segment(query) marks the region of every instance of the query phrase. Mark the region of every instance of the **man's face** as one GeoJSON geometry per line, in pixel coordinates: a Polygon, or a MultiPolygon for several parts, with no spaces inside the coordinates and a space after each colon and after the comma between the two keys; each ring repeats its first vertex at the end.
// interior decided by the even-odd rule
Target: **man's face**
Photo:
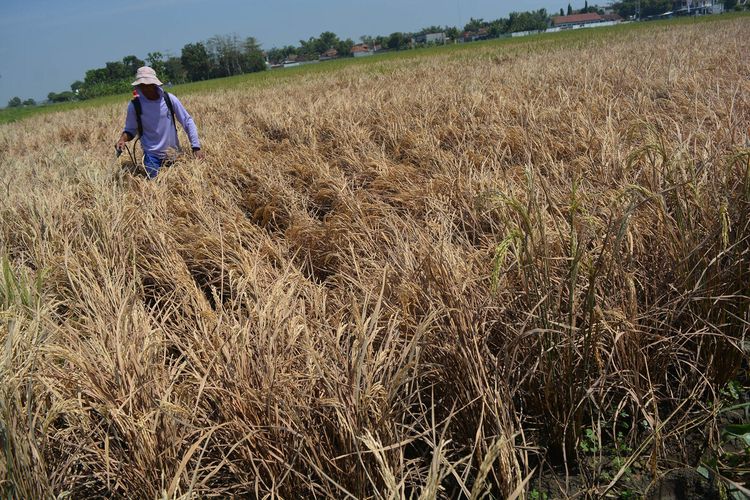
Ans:
{"type": "Polygon", "coordinates": [[[153,84],[138,84],[139,93],[149,99],[153,100],[158,98],[158,86],[153,84]]]}

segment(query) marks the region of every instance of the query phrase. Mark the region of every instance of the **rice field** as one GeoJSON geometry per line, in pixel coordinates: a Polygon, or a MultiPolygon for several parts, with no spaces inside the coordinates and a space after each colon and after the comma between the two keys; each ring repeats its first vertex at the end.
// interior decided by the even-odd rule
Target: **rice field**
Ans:
{"type": "Polygon", "coordinates": [[[572,43],[547,43],[545,37],[512,44],[484,44],[470,50],[430,52],[416,58],[390,59],[306,74],[265,86],[236,86],[178,95],[196,119],[207,158],[185,157],[150,182],[140,177],[128,153],[115,159],[113,145],[122,128],[126,102],[35,116],[0,127],[0,486],[3,497],[252,498],[625,498],[647,494],[672,469],[700,471],[725,495],[748,487],[748,457],[726,426],[747,424],[750,252],[750,17],[670,25],[581,36],[572,43]]]}

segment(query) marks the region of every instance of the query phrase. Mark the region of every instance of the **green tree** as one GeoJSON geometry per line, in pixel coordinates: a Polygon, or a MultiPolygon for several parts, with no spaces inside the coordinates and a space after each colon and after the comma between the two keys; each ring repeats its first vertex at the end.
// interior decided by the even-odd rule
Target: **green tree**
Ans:
{"type": "Polygon", "coordinates": [[[22,107],[22,102],[21,98],[16,96],[16,97],[11,98],[8,102],[7,107],[10,108],[22,107]]]}
{"type": "Polygon", "coordinates": [[[247,37],[244,42],[243,46],[242,63],[242,69],[244,73],[248,73],[267,70],[264,56],[259,43],[254,37],[247,37]]]}
{"type": "Polygon", "coordinates": [[[497,19],[489,23],[489,36],[492,38],[497,38],[503,34],[508,32],[509,26],[509,19],[497,19]]]}
{"type": "Polygon", "coordinates": [[[564,9],[562,8],[560,8],[560,16],[564,16],[565,15],[564,13],[564,9]]]}
{"type": "Polygon", "coordinates": [[[345,40],[341,40],[335,48],[338,52],[339,57],[348,57],[352,55],[351,51],[354,45],[354,41],[348,38],[345,40]]]}
{"type": "MultiPolygon", "coordinates": [[[[71,87],[77,94],[81,98],[86,99],[105,95],[109,95],[128,91],[131,82],[138,68],[144,65],[145,62],[133,55],[125,56],[121,61],[113,61],[107,62],[103,68],[99,68],[87,70],[83,82],[75,82],[71,87]]],[[[52,93],[57,96],[63,95],[52,93]]]]}
{"type": "Polygon", "coordinates": [[[209,55],[210,61],[210,76],[213,78],[230,76],[242,73],[241,68],[241,55],[236,35],[232,37],[230,36],[215,35],[206,41],[205,45],[209,55]]]}
{"type": "Polygon", "coordinates": [[[290,55],[297,55],[297,48],[288,44],[287,46],[280,48],[275,47],[268,51],[267,56],[270,63],[275,64],[280,64],[284,62],[290,55]]]}
{"type": "Polygon", "coordinates": [[[135,72],[129,73],[126,65],[119,61],[114,62],[107,62],[105,65],[105,82],[111,82],[127,78],[130,76],[135,74],[135,72]]]}
{"type": "Polygon", "coordinates": [[[37,103],[36,102],[33,98],[30,98],[23,101],[23,106],[36,106],[37,103]]]}
{"type": "Polygon", "coordinates": [[[274,64],[280,64],[284,59],[284,55],[282,49],[274,47],[265,52],[268,59],[269,63],[274,64]]]}
{"type": "Polygon", "coordinates": [[[454,41],[458,39],[460,35],[459,29],[456,27],[446,27],[446,28],[445,32],[447,37],[454,41]]]}
{"type": "Polygon", "coordinates": [[[588,1],[586,0],[584,8],[581,12],[582,13],[595,13],[599,12],[599,8],[598,10],[596,6],[589,6],[588,1]]]}
{"type": "Polygon", "coordinates": [[[317,51],[316,46],[317,38],[311,37],[306,41],[300,40],[298,49],[297,50],[297,54],[301,60],[309,60],[317,58],[320,55],[317,51]]]}
{"type": "Polygon", "coordinates": [[[207,79],[210,75],[211,67],[208,51],[203,43],[199,42],[193,44],[187,44],[182,48],[181,57],[180,59],[189,81],[199,81],[207,79]]]}
{"type": "Polygon", "coordinates": [[[174,56],[168,57],[164,63],[165,69],[165,77],[167,82],[180,83],[187,81],[187,75],[185,70],[182,65],[181,58],[174,56]]]}
{"type": "Polygon", "coordinates": [[[163,54],[157,51],[148,53],[146,59],[147,64],[155,71],[158,76],[162,79],[168,80],[166,76],[166,67],[163,54]]]}
{"type": "Polygon", "coordinates": [[[482,18],[476,19],[472,17],[468,23],[464,27],[464,31],[469,32],[475,32],[482,28],[487,26],[487,25],[482,18]]]}
{"type": "Polygon", "coordinates": [[[573,10],[571,4],[569,3],[567,7],[567,15],[571,15],[573,14],[573,10]]]}
{"type": "MultiPolygon", "coordinates": [[[[71,101],[75,99],[75,94],[70,91],[63,91],[65,92],[58,93],[50,92],[47,97],[49,102],[55,103],[71,101]]],[[[98,95],[104,95],[103,93],[98,95]]]]}
{"type": "Polygon", "coordinates": [[[298,48],[291,45],[287,45],[281,49],[284,55],[284,59],[292,55],[298,55],[298,48]]]}
{"type": "Polygon", "coordinates": [[[98,68],[96,69],[90,69],[85,72],[84,83],[84,87],[106,82],[108,79],[107,70],[104,68],[98,68]]]}
{"type": "Polygon", "coordinates": [[[136,73],[138,68],[144,66],[145,62],[133,55],[128,55],[130,56],[126,56],[122,59],[122,63],[124,70],[123,78],[129,78],[134,77],[136,73]]]}
{"type": "Polygon", "coordinates": [[[265,71],[267,68],[266,62],[262,51],[255,51],[255,52],[244,54],[243,59],[243,71],[246,73],[250,73],[262,71],[265,71]]]}
{"type": "Polygon", "coordinates": [[[387,39],[386,46],[391,50],[399,50],[403,49],[408,48],[411,42],[411,37],[404,33],[400,32],[393,32],[387,39]]]}
{"type": "Polygon", "coordinates": [[[547,28],[549,20],[546,9],[541,9],[537,11],[516,13],[515,12],[510,14],[508,31],[512,32],[543,30],[547,28]]]}
{"type": "Polygon", "coordinates": [[[418,32],[415,34],[425,34],[438,33],[445,32],[445,30],[442,26],[433,25],[423,28],[418,32]]]}
{"type": "Polygon", "coordinates": [[[338,36],[334,32],[327,31],[320,34],[315,44],[315,49],[318,55],[323,53],[333,48],[337,48],[340,41],[338,36]]]}
{"type": "Polygon", "coordinates": [[[245,53],[252,52],[262,52],[261,45],[255,37],[250,36],[245,39],[243,46],[245,53]]]}
{"type": "Polygon", "coordinates": [[[211,65],[210,73],[212,77],[224,77],[265,70],[266,66],[263,53],[257,40],[253,37],[249,37],[243,40],[236,35],[216,35],[205,42],[211,65]]]}

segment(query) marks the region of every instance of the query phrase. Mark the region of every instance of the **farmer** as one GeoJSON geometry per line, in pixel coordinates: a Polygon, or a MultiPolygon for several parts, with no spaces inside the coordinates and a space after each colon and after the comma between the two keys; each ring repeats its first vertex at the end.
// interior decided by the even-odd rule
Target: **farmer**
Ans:
{"type": "Polygon", "coordinates": [[[178,121],[187,133],[195,156],[200,159],[203,155],[195,123],[178,98],[162,90],[160,81],[151,67],[144,66],[137,69],[136,80],[131,84],[138,89],[139,96],[132,99],[128,106],[124,130],[116,144],[116,149],[120,152],[126,143],[139,135],[144,153],[144,167],[149,178],[155,178],[163,165],[172,163],[180,148],[177,134],[176,121],[178,121]]]}

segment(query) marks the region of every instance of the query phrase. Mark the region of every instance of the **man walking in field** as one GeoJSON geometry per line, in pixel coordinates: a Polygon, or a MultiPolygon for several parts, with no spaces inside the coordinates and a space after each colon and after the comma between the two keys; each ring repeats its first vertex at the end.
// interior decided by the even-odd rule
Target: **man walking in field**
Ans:
{"type": "Polygon", "coordinates": [[[117,151],[121,151],[126,143],[139,135],[144,153],[143,165],[149,178],[155,178],[161,167],[172,162],[180,149],[175,121],[179,122],[188,135],[193,152],[197,158],[203,158],[201,147],[196,126],[192,118],[178,98],[164,91],[161,87],[162,83],[152,68],[145,66],[137,69],[136,80],[131,84],[138,89],[138,97],[134,97],[128,106],[124,130],[116,144],[117,151]]]}

